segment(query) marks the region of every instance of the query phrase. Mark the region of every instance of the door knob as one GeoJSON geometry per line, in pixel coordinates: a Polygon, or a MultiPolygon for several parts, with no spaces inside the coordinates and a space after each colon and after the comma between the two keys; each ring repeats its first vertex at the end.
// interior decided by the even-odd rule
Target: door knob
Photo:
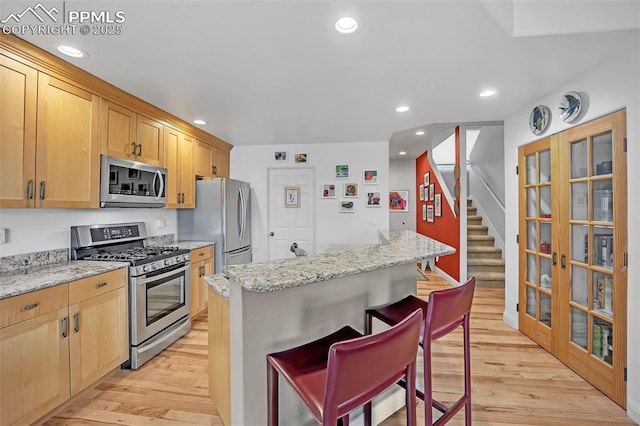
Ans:
{"type": "Polygon", "coordinates": [[[269,235],[269,236],[273,237],[275,235],[274,232],[270,232],[269,235]]]}

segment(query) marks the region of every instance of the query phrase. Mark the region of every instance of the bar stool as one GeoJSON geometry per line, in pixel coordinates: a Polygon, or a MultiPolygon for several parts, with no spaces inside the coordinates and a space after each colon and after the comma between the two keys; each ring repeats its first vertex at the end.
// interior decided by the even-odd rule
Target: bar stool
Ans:
{"type": "MultiPolygon", "coordinates": [[[[415,364],[420,333],[422,314],[416,310],[391,328],[375,335],[363,335],[348,325],[325,337],[298,347],[267,355],[268,403],[268,426],[278,426],[278,376],[283,376],[318,422],[323,425],[335,425],[340,418],[343,425],[348,426],[349,413],[360,406],[367,404],[376,396],[403,378],[408,382],[406,397],[407,411],[407,425],[416,425],[415,364]]],[[[370,425],[371,417],[367,416],[364,423],[370,425]]]]}
{"type": "MultiPolygon", "coordinates": [[[[428,302],[411,295],[397,302],[383,306],[370,308],[365,311],[366,319],[366,332],[371,334],[373,317],[391,326],[396,324],[408,313],[420,308],[423,313],[423,323],[420,344],[423,348],[423,355],[424,393],[416,389],[417,396],[425,402],[425,425],[436,426],[446,424],[463,406],[465,410],[465,422],[466,426],[471,426],[471,401],[470,342],[469,319],[475,286],[475,277],[471,277],[465,283],[460,286],[448,289],[430,292],[428,302]],[[461,325],[463,329],[464,365],[464,394],[449,407],[438,401],[433,399],[431,369],[432,352],[431,347],[432,342],[452,332],[461,325]],[[437,421],[433,421],[433,406],[443,414],[437,421]]],[[[401,383],[408,391],[408,384],[401,383]]]]}

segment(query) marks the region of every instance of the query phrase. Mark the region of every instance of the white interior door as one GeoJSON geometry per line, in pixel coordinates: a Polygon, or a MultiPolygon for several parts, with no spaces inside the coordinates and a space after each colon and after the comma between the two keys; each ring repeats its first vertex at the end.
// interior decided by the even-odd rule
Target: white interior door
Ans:
{"type": "Polygon", "coordinates": [[[311,168],[271,168],[269,172],[269,260],[288,258],[296,256],[290,250],[291,243],[295,242],[310,255],[315,254],[315,170],[311,168]],[[285,187],[299,187],[299,207],[285,206],[285,187]]]}

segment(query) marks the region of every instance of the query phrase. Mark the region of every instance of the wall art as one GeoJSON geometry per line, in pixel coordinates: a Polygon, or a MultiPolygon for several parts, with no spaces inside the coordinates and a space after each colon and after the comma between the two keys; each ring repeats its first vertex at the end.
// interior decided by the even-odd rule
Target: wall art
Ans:
{"type": "Polygon", "coordinates": [[[432,183],[429,186],[429,201],[434,201],[435,195],[435,185],[436,184],[432,183]]]}
{"type": "Polygon", "coordinates": [[[354,208],[355,206],[354,201],[348,200],[341,200],[340,203],[339,208],[339,212],[344,213],[352,213],[354,212],[354,208]]]}
{"type": "Polygon", "coordinates": [[[380,192],[367,192],[366,195],[367,200],[366,207],[380,207],[381,205],[381,199],[380,192]]]}
{"type": "Polygon", "coordinates": [[[427,206],[425,203],[422,207],[422,220],[425,221],[427,220],[427,206]]]}
{"type": "Polygon", "coordinates": [[[321,193],[322,198],[324,198],[329,199],[336,198],[336,188],[335,184],[323,184],[321,193]]]}
{"type": "Polygon", "coordinates": [[[575,121],[578,117],[580,113],[582,105],[582,101],[581,97],[579,93],[574,91],[570,91],[563,95],[559,106],[560,112],[559,116],[564,122],[569,123],[575,121]]]}
{"type": "Polygon", "coordinates": [[[432,205],[426,205],[427,213],[426,211],[427,218],[427,222],[434,222],[434,206],[432,205]]]}
{"type": "Polygon", "coordinates": [[[277,161],[286,161],[287,159],[287,152],[285,151],[278,151],[274,152],[274,160],[277,161]]]}
{"type": "Polygon", "coordinates": [[[378,171],[376,170],[364,170],[363,175],[363,184],[368,185],[373,185],[378,184],[378,171]]]}
{"type": "Polygon", "coordinates": [[[419,200],[421,201],[425,201],[424,192],[424,184],[420,184],[419,189],[419,200]]]}
{"type": "Polygon", "coordinates": [[[437,217],[441,217],[442,215],[442,205],[441,207],[442,201],[442,193],[438,193],[436,194],[435,195],[435,204],[434,202],[435,210],[435,216],[437,217]]]}
{"type": "Polygon", "coordinates": [[[532,133],[539,135],[545,132],[548,128],[550,124],[550,112],[549,108],[543,105],[538,105],[532,109],[529,120],[529,126],[532,133]]]}
{"type": "Polygon", "coordinates": [[[300,208],[300,187],[284,187],[285,201],[285,208],[300,208]]]}
{"type": "Polygon", "coordinates": [[[349,176],[349,166],[347,165],[336,165],[335,168],[335,177],[338,178],[348,178],[349,176]]]}
{"type": "Polygon", "coordinates": [[[409,212],[409,190],[396,190],[389,192],[389,211],[394,212],[409,212]]]}
{"type": "Polygon", "coordinates": [[[344,197],[358,197],[358,184],[356,183],[345,183],[344,186],[344,197]]]}
{"type": "Polygon", "coordinates": [[[301,164],[302,163],[307,163],[308,159],[308,154],[304,153],[300,154],[295,154],[295,163],[301,164]]]}

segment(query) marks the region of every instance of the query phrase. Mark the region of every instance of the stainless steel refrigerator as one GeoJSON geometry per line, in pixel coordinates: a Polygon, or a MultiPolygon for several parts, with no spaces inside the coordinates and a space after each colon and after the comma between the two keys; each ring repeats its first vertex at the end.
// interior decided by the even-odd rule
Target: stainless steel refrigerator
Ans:
{"type": "Polygon", "coordinates": [[[210,180],[196,181],[196,207],[192,209],[183,209],[178,211],[178,238],[182,241],[215,241],[215,273],[223,272],[224,265],[249,263],[252,261],[251,230],[250,187],[248,183],[226,178],[218,178],[210,180]]]}

